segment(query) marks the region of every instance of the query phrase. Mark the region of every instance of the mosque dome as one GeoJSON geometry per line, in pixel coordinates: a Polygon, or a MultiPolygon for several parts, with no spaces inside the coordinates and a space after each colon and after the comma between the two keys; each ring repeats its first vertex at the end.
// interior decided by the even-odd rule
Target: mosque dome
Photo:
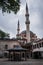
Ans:
{"type": "MultiPolygon", "coordinates": [[[[30,33],[30,37],[32,37],[36,34],[35,33],[34,34],[31,30],[30,33]]],[[[21,34],[25,34],[26,36],[26,30],[25,30],[20,33],[21,34]]]]}

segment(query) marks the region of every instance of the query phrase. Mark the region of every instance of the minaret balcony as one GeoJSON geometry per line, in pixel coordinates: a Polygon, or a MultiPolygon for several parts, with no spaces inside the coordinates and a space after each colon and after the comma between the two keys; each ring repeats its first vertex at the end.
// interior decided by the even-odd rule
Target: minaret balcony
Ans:
{"type": "Polygon", "coordinates": [[[28,22],[25,22],[25,24],[30,24],[29,20],[28,22]]]}
{"type": "Polygon", "coordinates": [[[17,31],[20,31],[20,29],[17,29],[17,31]]]}
{"type": "Polygon", "coordinates": [[[26,15],[25,13],[25,16],[29,16],[28,12],[26,15]]]}

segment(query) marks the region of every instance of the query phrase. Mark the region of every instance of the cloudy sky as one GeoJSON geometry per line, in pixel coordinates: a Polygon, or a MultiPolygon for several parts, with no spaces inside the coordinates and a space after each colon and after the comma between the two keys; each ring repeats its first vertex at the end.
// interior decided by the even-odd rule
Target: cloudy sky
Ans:
{"type": "Polygon", "coordinates": [[[10,33],[11,38],[12,37],[16,37],[17,32],[17,28],[18,18],[20,22],[20,32],[26,29],[25,22],[25,13],[26,1],[27,1],[28,6],[29,10],[30,18],[29,16],[30,24],[30,30],[35,33],[38,37],[39,38],[43,38],[43,0],[21,0],[21,4],[19,12],[15,15],[13,12],[9,14],[5,13],[7,14],[4,14],[4,17],[1,11],[0,9],[0,29],[1,29],[6,32],[10,33]]]}

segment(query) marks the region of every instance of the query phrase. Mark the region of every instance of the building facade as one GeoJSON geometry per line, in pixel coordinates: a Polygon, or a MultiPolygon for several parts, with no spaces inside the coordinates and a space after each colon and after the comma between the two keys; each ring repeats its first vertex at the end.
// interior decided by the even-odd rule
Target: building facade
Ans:
{"type": "Polygon", "coordinates": [[[7,51],[5,50],[13,48],[18,45],[20,46],[19,42],[15,39],[0,39],[0,57],[3,56],[7,56],[7,51]]]}
{"type": "Polygon", "coordinates": [[[33,42],[32,48],[33,58],[43,58],[43,38],[41,39],[40,39],[34,43],[33,42]]]}

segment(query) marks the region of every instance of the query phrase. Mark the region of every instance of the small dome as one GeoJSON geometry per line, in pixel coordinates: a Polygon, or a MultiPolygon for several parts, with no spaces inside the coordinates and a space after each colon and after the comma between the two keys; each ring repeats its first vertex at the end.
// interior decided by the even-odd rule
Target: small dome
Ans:
{"type": "Polygon", "coordinates": [[[22,34],[26,34],[26,30],[25,30],[20,33],[22,34]]]}

